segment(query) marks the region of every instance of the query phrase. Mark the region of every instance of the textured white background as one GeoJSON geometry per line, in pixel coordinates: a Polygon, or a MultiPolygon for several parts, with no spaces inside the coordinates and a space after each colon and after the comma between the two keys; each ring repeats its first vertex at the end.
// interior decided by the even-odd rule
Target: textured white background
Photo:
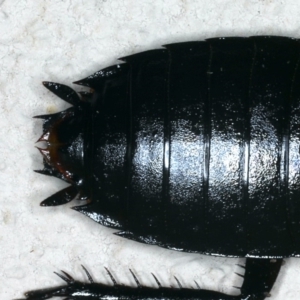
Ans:
{"type": "MultiPolygon", "coordinates": [[[[131,267],[144,285],[156,285],[149,272],[154,272],[163,284],[177,286],[173,276],[177,276],[184,286],[192,286],[194,279],[203,287],[232,293],[231,285],[240,285],[240,279],[233,273],[240,270],[235,264],[244,260],[205,257],[200,255],[180,253],[127,241],[113,235],[113,231],[103,227],[71,209],[69,205],[53,208],[41,208],[38,202],[65,186],[60,180],[36,174],[31,170],[42,168],[42,159],[33,144],[41,134],[41,121],[32,119],[33,115],[57,112],[65,108],[66,104],[56,98],[41,85],[42,79],[71,85],[72,81],[80,79],[104,67],[116,62],[118,57],[158,47],[162,44],[221,36],[244,36],[262,34],[286,35],[300,38],[300,2],[296,0],[275,1],[241,0],[167,0],[163,1],[147,0],[106,0],[73,1],[1,0],[0,5],[0,215],[0,300],[20,298],[25,290],[61,284],[61,280],[52,273],[62,268],[79,279],[85,280],[80,264],[84,264],[97,281],[111,284],[102,266],[108,266],[118,281],[128,285],[135,285],[127,268],[131,267]]],[[[300,299],[300,260],[290,258],[283,267],[270,299],[285,300],[300,299]]]]}

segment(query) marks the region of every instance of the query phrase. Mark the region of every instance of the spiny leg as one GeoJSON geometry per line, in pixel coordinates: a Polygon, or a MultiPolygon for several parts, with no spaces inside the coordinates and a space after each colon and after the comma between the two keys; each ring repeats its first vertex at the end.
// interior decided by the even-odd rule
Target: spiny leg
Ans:
{"type": "MultiPolygon", "coordinates": [[[[93,286],[95,285],[93,280],[90,274],[82,264],[82,267],[88,278],[89,283],[85,283],[77,281],[65,271],[61,270],[62,274],[55,272],[54,273],[63,280],[67,283],[67,285],[50,288],[35,290],[25,293],[25,299],[18,299],[21,300],[43,300],[50,299],[54,297],[68,297],[63,300],[69,299],[71,300],[75,299],[82,300],[82,291],[88,291],[83,296],[93,296],[92,291],[93,286]]],[[[86,297],[85,299],[91,299],[86,297]]]]}
{"type": "Polygon", "coordinates": [[[282,264],[283,259],[261,259],[247,258],[246,262],[245,269],[244,281],[241,288],[242,299],[261,300],[266,298],[270,296],[270,292],[276,280],[282,264]]]}
{"type": "Polygon", "coordinates": [[[214,299],[221,300],[237,300],[241,299],[216,292],[197,289],[190,289],[184,288],[176,277],[175,278],[180,288],[175,288],[163,287],[154,274],[152,274],[159,288],[143,287],[134,273],[130,268],[129,270],[134,279],[134,280],[138,287],[129,287],[117,284],[116,280],[107,268],[105,268],[114,285],[110,286],[98,283],[95,283],[86,268],[82,266],[90,282],[86,283],[77,281],[71,276],[67,272],[61,271],[62,274],[54,273],[68,284],[51,288],[30,291],[25,294],[26,300],[43,300],[50,299],[54,297],[63,297],[64,300],[76,300],[91,299],[104,300],[108,298],[112,298],[118,300],[126,299],[149,300],[154,300],[166,298],[170,300],[190,299],[191,300],[210,300],[214,299]]]}
{"type": "Polygon", "coordinates": [[[152,288],[142,286],[133,271],[129,269],[138,287],[130,287],[119,285],[108,269],[105,268],[109,276],[113,283],[113,287],[98,283],[95,283],[86,268],[82,266],[90,282],[85,283],[74,280],[68,273],[61,271],[63,274],[55,273],[67,283],[67,285],[40,290],[31,291],[25,294],[26,300],[42,300],[49,299],[53,297],[68,297],[63,300],[82,300],[84,295],[85,299],[102,299],[113,298],[117,300],[126,299],[148,300],[161,299],[178,300],[182,299],[197,300],[262,300],[269,296],[272,287],[280,270],[283,259],[274,260],[270,259],[259,259],[247,258],[245,269],[245,275],[239,275],[245,278],[241,288],[241,295],[234,296],[208,290],[201,289],[196,281],[197,289],[189,289],[182,286],[179,280],[175,277],[178,284],[179,288],[175,288],[163,287],[154,274],[152,275],[159,288],[152,288]]]}

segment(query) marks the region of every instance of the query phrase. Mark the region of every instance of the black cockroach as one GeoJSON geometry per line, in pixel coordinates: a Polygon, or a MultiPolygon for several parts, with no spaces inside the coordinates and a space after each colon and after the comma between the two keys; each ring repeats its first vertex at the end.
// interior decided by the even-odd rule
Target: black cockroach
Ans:
{"type": "Polygon", "coordinates": [[[47,143],[47,149],[40,149],[44,159],[44,169],[37,172],[66,180],[71,185],[43,201],[42,206],[61,205],[77,197],[88,202],[84,205],[73,208],[103,225],[119,230],[117,235],[140,242],[188,252],[231,257],[246,257],[245,279],[239,296],[230,296],[200,289],[190,290],[185,289],[175,290],[159,287],[159,289],[121,287],[114,282],[114,288],[93,283],[85,284],[75,281],[66,274],[67,286],[27,294],[27,299],[47,299],[55,295],[65,296],[69,299],[182,299],[264,299],[269,293],[280,269],[283,258],[299,256],[300,252],[300,140],[300,44],[299,40],[285,37],[259,36],[247,38],[234,37],[209,39],[204,41],[172,44],[160,49],[145,52],[122,58],[123,63],[109,67],[75,83],[92,88],[92,92],[78,94],[68,87],[57,83],[44,82],[45,87],[74,106],[64,111],[51,115],[37,116],[44,120],[43,134],[39,140],[47,143]],[[79,291],[84,291],[89,298],[84,298],[79,291]]]}

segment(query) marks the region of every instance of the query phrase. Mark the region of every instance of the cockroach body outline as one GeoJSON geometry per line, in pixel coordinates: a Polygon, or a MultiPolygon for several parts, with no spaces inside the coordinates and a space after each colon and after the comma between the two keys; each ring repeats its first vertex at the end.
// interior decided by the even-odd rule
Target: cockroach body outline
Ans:
{"type": "MultiPolygon", "coordinates": [[[[112,290],[118,291],[108,297],[140,299],[164,298],[173,299],[264,299],[270,292],[284,258],[300,256],[299,227],[300,205],[297,200],[300,195],[300,131],[300,87],[295,83],[300,82],[300,40],[284,37],[260,36],[245,38],[216,38],[198,42],[189,42],[167,45],[162,49],[152,50],[122,58],[123,63],[109,67],[75,83],[92,88],[92,92],[77,93],[67,86],[44,81],[45,87],[73,106],[58,114],[37,116],[43,119],[43,134],[39,140],[47,143],[47,149],[39,149],[44,158],[44,169],[36,172],[64,179],[70,186],[44,200],[42,206],[62,205],[76,198],[88,201],[86,205],[72,207],[100,224],[119,230],[117,235],[140,242],[182,251],[231,257],[246,257],[245,276],[240,296],[232,296],[199,289],[189,293],[185,288],[174,291],[160,287],[156,290],[143,287],[134,290],[129,288],[131,295],[124,296],[115,281],[112,290]]],[[[103,299],[102,285],[97,285],[98,293],[89,295],[90,299],[103,299]]],[[[49,299],[34,292],[28,292],[26,299],[49,299]]],[[[75,281],[65,274],[70,288],[75,281]]],[[[66,299],[81,299],[70,293],[66,299]]],[[[95,284],[91,282],[82,286],[92,288],[95,284]]]]}

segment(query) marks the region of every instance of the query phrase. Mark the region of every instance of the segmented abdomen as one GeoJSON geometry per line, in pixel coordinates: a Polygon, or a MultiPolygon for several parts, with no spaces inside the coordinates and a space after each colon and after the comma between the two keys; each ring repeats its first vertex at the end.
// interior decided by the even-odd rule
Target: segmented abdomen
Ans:
{"type": "Polygon", "coordinates": [[[300,197],[299,110],[299,40],[280,37],[253,37],[249,38],[224,38],[168,45],[163,49],[149,51],[124,58],[125,63],[102,70],[88,79],[88,85],[84,80],[77,83],[91,86],[95,89],[93,105],[94,110],[89,125],[95,135],[89,142],[92,159],[86,159],[93,171],[94,185],[93,197],[102,213],[106,212],[120,221],[115,227],[124,230],[120,235],[140,241],[188,251],[195,251],[210,254],[237,256],[292,256],[300,253],[299,234],[300,197]]]}

